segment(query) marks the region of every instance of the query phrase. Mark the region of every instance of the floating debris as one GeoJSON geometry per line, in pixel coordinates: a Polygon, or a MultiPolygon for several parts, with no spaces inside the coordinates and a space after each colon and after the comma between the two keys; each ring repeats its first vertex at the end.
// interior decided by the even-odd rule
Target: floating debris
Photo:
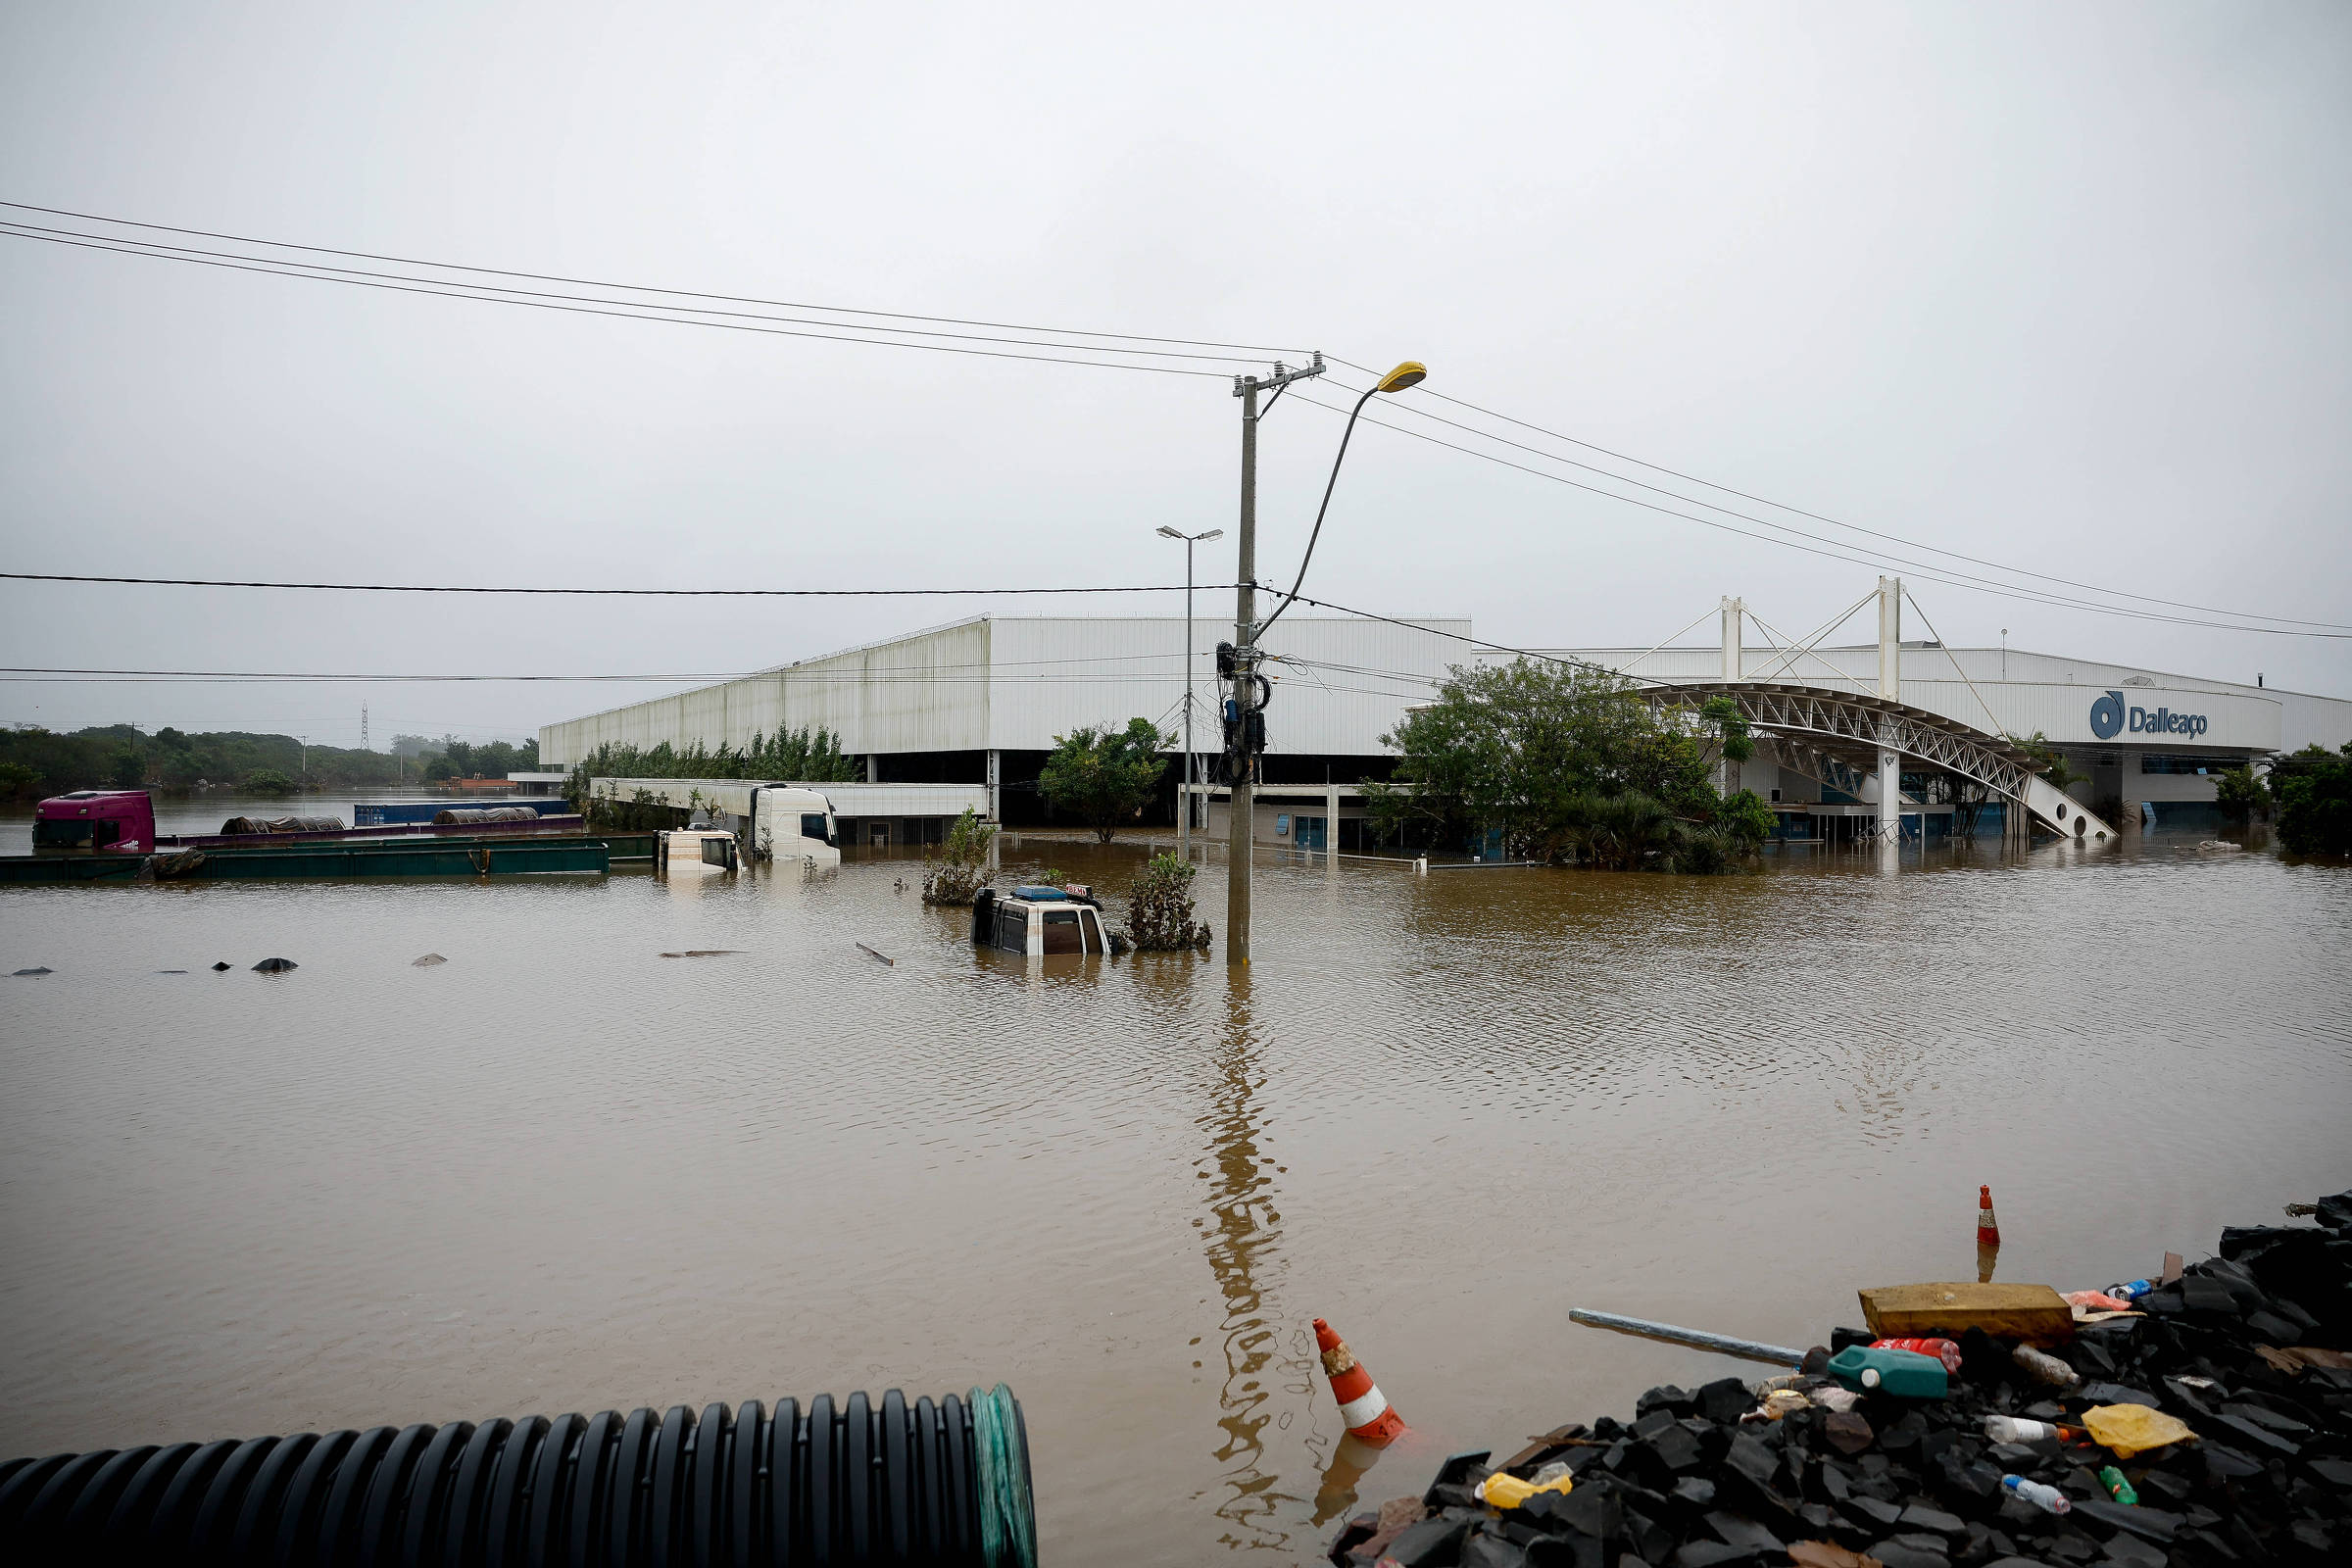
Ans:
{"type": "Polygon", "coordinates": [[[254,972],[274,973],[290,971],[299,966],[295,961],[279,957],[272,957],[262,960],[253,966],[254,972]]]}
{"type": "Polygon", "coordinates": [[[444,956],[436,953],[429,953],[412,960],[412,966],[418,967],[425,967],[439,965],[448,961],[444,956]]]}
{"type": "Polygon", "coordinates": [[[863,943],[859,942],[855,945],[862,952],[887,965],[895,966],[895,960],[863,943]]]}
{"type": "Polygon", "coordinates": [[[45,975],[55,972],[46,966],[27,967],[14,971],[14,977],[32,977],[45,975]]]}
{"type": "Polygon", "coordinates": [[[183,975],[189,972],[184,969],[167,969],[158,971],[156,973],[167,975],[183,975]]]}
{"type": "Polygon", "coordinates": [[[216,972],[220,972],[229,970],[232,966],[228,961],[218,961],[210,967],[216,972]]]}
{"type": "Polygon", "coordinates": [[[687,950],[680,952],[665,952],[659,955],[665,958],[694,957],[703,957],[722,956],[731,956],[739,954],[744,950],[687,950]]]}

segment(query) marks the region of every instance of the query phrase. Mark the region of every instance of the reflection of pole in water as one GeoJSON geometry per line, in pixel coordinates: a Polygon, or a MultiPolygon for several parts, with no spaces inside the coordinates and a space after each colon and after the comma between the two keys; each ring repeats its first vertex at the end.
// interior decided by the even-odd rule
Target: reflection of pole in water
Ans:
{"type": "Polygon", "coordinates": [[[1298,1501],[1276,1489],[1276,1477],[1263,1468],[1262,1430],[1274,1415],[1266,1408],[1283,1366],[1276,1323],[1267,1316],[1258,1276],[1276,1253],[1279,1215],[1271,1206],[1271,1161],[1259,1152],[1259,1110],[1254,1102],[1254,1038],[1249,1006],[1250,976],[1238,966],[1228,970],[1229,1024],[1217,1058],[1211,1109],[1196,1123],[1207,1134],[1200,1172],[1209,1180],[1206,1219],[1200,1222],[1209,1264],[1219,1286],[1222,1308],[1218,1331],[1226,1366],[1220,1391],[1219,1440],[1210,1453],[1224,1468],[1216,1513],[1230,1525],[1224,1544],[1287,1549],[1290,1536],[1273,1522],[1281,1504],[1298,1501]]]}
{"type": "Polygon", "coordinates": [[[1356,1500],[1361,1480],[1378,1461],[1385,1450],[1349,1434],[1343,1434],[1321,1478],[1312,1522],[1318,1529],[1346,1513],[1356,1500]]]}

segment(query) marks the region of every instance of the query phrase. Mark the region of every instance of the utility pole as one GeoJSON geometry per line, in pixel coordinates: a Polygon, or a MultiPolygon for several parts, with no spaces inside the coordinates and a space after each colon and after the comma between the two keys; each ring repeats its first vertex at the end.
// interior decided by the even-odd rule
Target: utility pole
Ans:
{"type": "Polygon", "coordinates": [[[1271,376],[1236,376],[1234,395],[1243,399],[1241,492],[1239,515],[1236,627],[1231,688],[1235,737],[1228,748],[1228,763],[1232,776],[1229,822],[1229,863],[1226,949],[1229,965],[1247,965],[1250,960],[1251,876],[1257,754],[1253,739],[1254,686],[1260,652],[1254,645],[1256,633],[1254,588],[1257,424],[1261,414],[1260,391],[1271,387],[1277,397],[1290,382],[1321,375],[1326,369],[1319,352],[1311,366],[1291,370],[1277,361],[1271,376]]]}
{"type": "Polygon", "coordinates": [[[1243,400],[1235,650],[1232,692],[1235,737],[1227,747],[1231,785],[1229,800],[1229,859],[1226,948],[1229,965],[1246,965],[1250,962],[1255,760],[1248,747],[1255,654],[1252,644],[1255,614],[1254,592],[1256,448],[1260,380],[1254,376],[1237,378],[1236,392],[1243,400]]]}

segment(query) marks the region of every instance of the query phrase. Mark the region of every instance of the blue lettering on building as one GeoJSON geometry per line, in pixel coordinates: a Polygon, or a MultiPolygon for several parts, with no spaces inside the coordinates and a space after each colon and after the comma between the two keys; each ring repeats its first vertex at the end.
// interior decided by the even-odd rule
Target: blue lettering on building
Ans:
{"type": "Polygon", "coordinates": [[[2204,734],[2210,725],[2206,715],[2181,713],[2163,708],[2152,711],[2134,706],[2130,711],[2129,729],[2133,732],[2197,736],[2204,734]]]}
{"type": "Polygon", "coordinates": [[[2127,709],[2122,691],[2110,690],[2091,704],[2089,714],[2090,727],[2095,738],[2106,741],[2124,732],[2195,737],[2204,735],[2210,726],[2207,715],[2177,712],[2165,707],[2152,710],[2134,706],[2127,709]]]}

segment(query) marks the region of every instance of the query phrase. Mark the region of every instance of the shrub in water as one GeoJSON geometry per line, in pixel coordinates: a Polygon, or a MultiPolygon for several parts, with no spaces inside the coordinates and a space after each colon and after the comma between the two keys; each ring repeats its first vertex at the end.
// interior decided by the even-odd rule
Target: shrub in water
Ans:
{"type": "Polygon", "coordinates": [[[997,828],[981,823],[973,810],[967,808],[950,828],[940,854],[929,858],[921,897],[928,905],[970,906],[991,878],[986,861],[997,828]]]}
{"type": "Polygon", "coordinates": [[[1195,905],[1188,889],[1199,868],[1175,854],[1162,854],[1151,858],[1131,889],[1125,931],[1139,951],[1207,950],[1211,939],[1209,927],[1195,920],[1195,905]]]}

